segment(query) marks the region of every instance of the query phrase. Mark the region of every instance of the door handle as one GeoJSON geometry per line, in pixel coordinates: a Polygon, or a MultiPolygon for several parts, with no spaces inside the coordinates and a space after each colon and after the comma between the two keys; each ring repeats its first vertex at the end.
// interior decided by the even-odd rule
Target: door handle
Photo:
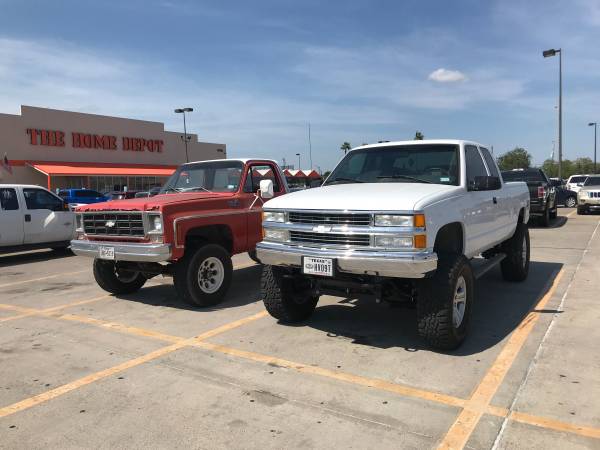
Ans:
{"type": "Polygon", "coordinates": [[[493,197],[493,203],[496,204],[498,203],[497,198],[498,197],[493,197]]]}
{"type": "Polygon", "coordinates": [[[25,214],[24,218],[25,222],[31,222],[31,215],[29,214],[25,214]]]}

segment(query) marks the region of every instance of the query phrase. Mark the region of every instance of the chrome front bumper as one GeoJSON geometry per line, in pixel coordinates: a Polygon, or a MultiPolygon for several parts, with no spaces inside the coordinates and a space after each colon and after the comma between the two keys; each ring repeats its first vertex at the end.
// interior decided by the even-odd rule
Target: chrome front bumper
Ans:
{"type": "Polygon", "coordinates": [[[264,264],[277,266],[296,267],[302,267],[302,256],[332,258],[337,261],[337,270],[341,272],[365,275],[373,275],[400,278],[423,278],[428,273],[437,269],[437,254],[430,252],[390,252],[322,249],[318,248],[298,247],[261,241],[257,246],[257,257],[264,264]]]}
{"type": "Polygon", "coordinates": [[[168,244],[156,244],[117,242],[81,240],[71,240],[71,249],[76,255],[97,258],[99,255],[99,247],[114,247],[115,260],[120,261],[151,262],[159,262],[171,260],[171,246],[168,244]]]}

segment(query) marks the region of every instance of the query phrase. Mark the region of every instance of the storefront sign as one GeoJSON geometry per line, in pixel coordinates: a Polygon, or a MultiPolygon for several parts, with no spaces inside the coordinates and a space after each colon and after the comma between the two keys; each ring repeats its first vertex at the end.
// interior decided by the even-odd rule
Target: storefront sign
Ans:
{"type": "MultiPolygon", "coordinates": [[[[76,132],[71,132],[71,143],[73,148],[90,149],[118,150],[118,140],[116,136],[106,135],[99,135],[76,132]]],[[[65,147],[65,132],[57,130],[45,130],[28,128],[27,132],[30,144],[54,147],[65,147]]],[[[155,139],[148,139],[132,137],[122,137],[120,141],[122,151],[137,151],[141,152],[145,151],[161,153],[163,150],[163,140],[155,139]]]]}

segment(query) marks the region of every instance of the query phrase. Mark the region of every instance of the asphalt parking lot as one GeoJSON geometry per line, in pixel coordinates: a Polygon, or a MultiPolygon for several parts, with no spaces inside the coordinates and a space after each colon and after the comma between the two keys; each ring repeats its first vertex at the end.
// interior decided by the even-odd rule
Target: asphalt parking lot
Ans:
{"type": "Polygon", "coordinates": [[[116,298],[103,292],[92,279],[90,259],[44,251],[0,257],[0,448],[299,448],[600,448],[600,265],[600,216],[577,216],[572,209],[563,209],[551,229],[532,227],[532,261],[528,280],[520,285],[503,282],[498,269],[488,273],[477,283],[477,301],[471,336],[459,350],[449,353],[433,352],[417,337],[414,310],[336,297],[322,297],[313,318],[298,326],[282,326],[265,313],[259,297],[260,267],[245,256],[234,257],[236,270],[231,290],[225,303],[209,309],[194,309],[178,301],[170,279],[154,278],[137,294],[116,298]]]}

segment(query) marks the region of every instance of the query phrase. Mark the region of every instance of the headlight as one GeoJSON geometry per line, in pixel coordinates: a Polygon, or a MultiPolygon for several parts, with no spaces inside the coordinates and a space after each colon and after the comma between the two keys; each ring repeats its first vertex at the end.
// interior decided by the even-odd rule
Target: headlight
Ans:
{"type": "Polygon", "coordinates": [[[264,228],[264,240],[268,241],[283,242],[287,242],[289,234],[287,230],[283,230],[271,228],[264,228]]]}
{"type": "Polygon", "coordinates": [[[578,195],[580,196],[578,197],[588,197],[588,192],[586,191],[580,190],[578,195]]]}
{"type": "Polygon", "coordinates": [[[413,238],[409,237],[389,236],[383,235],[381,236],[375,236],[375,246],[385,248],[413,248],[413,238]]]}
{"type": "Polygon", "coordinates": [[[158,214],[152,214],[148,216],[148,233],[151,234],[162,234],[163,232],[163,227],[162,216],[158,214]]]}
{"type": "Polygon", "coordinates": [[[425,227],[425,219],[423,214],[409,215],[400,215],[380,214],[376,214],[374,218],[374,222],[375,226],[381,226],[394,227],[398,226],[411,227],[425,227]]]}
{"type": "Polygon", "coordinates": [[[266,222],[278,222],[282,223],[285,222],[285,214],[284,212],[280,212],[264,211],[263,214],[263,220],[266,222]]]}
{"type": "Polygon", "coordinates": [[[78,232],[82,232],[84,231],[83,226],[83,215],[81,214],[76,214],[76,231],[78,232]]]}

